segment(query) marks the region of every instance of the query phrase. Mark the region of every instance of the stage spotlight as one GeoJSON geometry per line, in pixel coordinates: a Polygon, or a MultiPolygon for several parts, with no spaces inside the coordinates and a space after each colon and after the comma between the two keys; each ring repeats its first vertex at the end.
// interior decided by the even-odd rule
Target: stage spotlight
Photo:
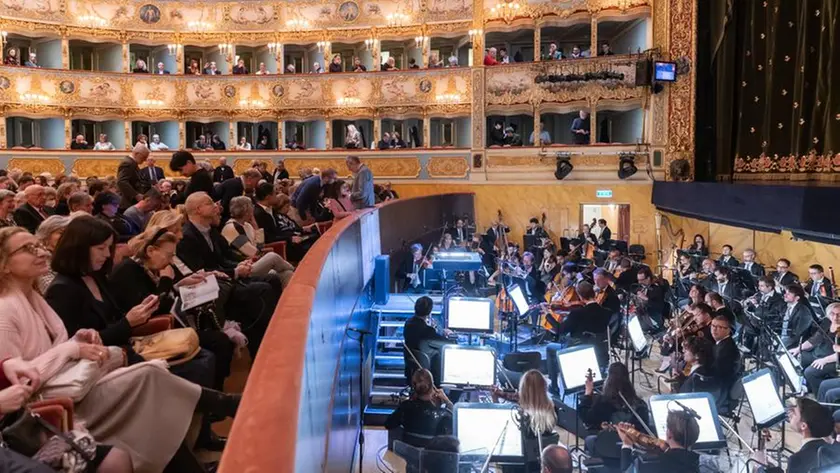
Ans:
{"type": "Polygon", "coordinates": [[[556,169],[554,175],[557,180],[561,180],[568,176],[572,171],[574,167],[571,162],[571,153],[565,152],[557,152],[556,155],[556,169]]]}
{"type": "Polygon", "coordinates": [[[637,172],[637,168],[635,164],[635,155],[631,153],[621,153],[620,156],[618,175],[619,179],[626,179],[632,176],[637,172]]]}

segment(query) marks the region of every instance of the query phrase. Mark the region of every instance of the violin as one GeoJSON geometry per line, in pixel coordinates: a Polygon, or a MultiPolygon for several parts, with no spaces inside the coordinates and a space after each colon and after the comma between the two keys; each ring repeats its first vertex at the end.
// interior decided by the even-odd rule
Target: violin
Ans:
{"type": "Polygon", "coordinates": [[[631,424],[623,422],[618,424],[613,424],[605,422],[601,425],[603,431],[612,431],[624,433],[634,445],[649,450],[655,450],[661,452],[668,451],[670,447],[667,442],[659,438],[644,434],[635,429],[631,424]]]}

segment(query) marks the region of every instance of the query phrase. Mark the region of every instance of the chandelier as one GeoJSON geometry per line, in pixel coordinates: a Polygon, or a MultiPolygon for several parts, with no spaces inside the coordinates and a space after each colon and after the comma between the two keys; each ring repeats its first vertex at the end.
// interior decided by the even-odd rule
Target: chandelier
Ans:
{"type": "Polygon", "coordinates": [[[107,20],[98,16],[94,15],[83,15],[78,18],[79,22],[86,25],[96,27],[103,27],[107,24],[107,20]]]}
{"type": "Polygon", "coordinates": [[[266,104],[263,100],[255,99],[244,99],[239,101],[239,106],[242,108],[264,108],[266,104]]]}
{"type": "Polygon", "coordinates": [[[279,58],[283,51],[283,47],[282,43],[276,42],[272,42],[274,43],[268,43],[267,47],[270,54],[276,58],[279,58]]]}
{"type": "Polygon", "coordinates": [[[490,10],[491,17],[495,19],[501,19],[508,23],[519,16],[523,13],[523,8],[518,0],[499,0],[490,10]]]}
{"type": "Polygon", "coordinates": [[[364,41],[364,46],[366,50],[370,51],[374,50],[377,45],[377,40],[373,38],[369,38],[364,41]]]}
{"type": "Polygon", "coordinates": [[[50,101],[50,97],[46,95],[42,94],[34,93],[24,93],[19,96],[21,101],[24,102],[41,103],[45,103],[50,101]]]}
{"type": "Polygon", "coordinates": [[[419,49],[423,49],[430,39],[429,36],[418,36],[414,38],[415,42],[415,47],[419,49]]]}
{"type": "Polygon", "coordinates": [[[165,104],[162,100],[152,99],[140,99],[139,101],[138,99],[138,104],[142,107],[161,107],[165,104]]]}
{"type": "Polygon", "coordinates": [[[445,93],[443,94],[438,94],[436,97],[436,101],[440,103],[460,103],[461,99],[461,95],[456,93],[445,93]]]}
{"type": "Polygon", "coordinates": [[[170,56],[176,56],[181,49],[181,45],[176,43],[174,44],[168,44],[167,46],[168,52],[170,56]]]}
{"type": "Polygon", "coordinates": [[[331,41],[327,41],[323,40],[325,41],[318,41],[316,44],[318,51],[323,53],[325,51],[331,46],[331,41]]]}
{"type": "Polygon", "coordinates": [[[341,97],[336,100],[337,105],[346,107],[349,106],[356,106],[360,105],[361,101],[358,97],[341,97]]]}
{"type": "Polygon", "coordinates": [[[307,29],[311,26],[307,20],[303,19],[296,18],[296,19],[287,20],[286,25],[290,30],[297,31],[307,29]]]}
{"type": "Polygon", "coordinates": [[[409,19],[408,15],[400,13],[393,13],[386,16],[386,19],[389,26],[400,26],[406,23],[409,19]]]}
{"type": "Polygon", "coordinates": [[[191,21],[187,23],[188,29],[193,30],[207,30],[212,29],[213,25],[210,23],[202,21],[191,21]]]}

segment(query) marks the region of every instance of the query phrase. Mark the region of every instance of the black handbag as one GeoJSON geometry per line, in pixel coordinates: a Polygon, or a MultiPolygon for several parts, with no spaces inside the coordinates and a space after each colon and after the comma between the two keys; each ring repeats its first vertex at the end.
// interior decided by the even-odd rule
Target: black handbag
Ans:
{"type": "Polygon", "coordinates": [[[38,421],[40,417],[26,409],[20,409],[4,416],[0,422],[0,438],[5,445],[10,449],[27,457],[33,456],[47,440],[47,438],[41,425],[38,421]]]}

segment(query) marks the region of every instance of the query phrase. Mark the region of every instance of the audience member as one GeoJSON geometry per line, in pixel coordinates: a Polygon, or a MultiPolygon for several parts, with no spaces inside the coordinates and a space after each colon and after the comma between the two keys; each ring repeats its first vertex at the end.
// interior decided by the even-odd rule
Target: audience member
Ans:
{"type": "Polygon", "coordinates": [[[275,194],[272,186],[266,182],[259,185],[255,193],[257,204],[255,208],[255,219],[258,225],[264,232],[266,244],[281,241],[286,242],[286,256],[289,261],[296,263],[300,261],[317,238],[317,224],[312,224],[302,227],[298,223],[288,216],[291,206],[289,197],[283,194],[279,195],[275,194]]]}
{"type": "Polygon", "coordinates": [[[274,172],[272,176],[272,182],[278,182],[285,179],[289,179],[289,174],[285,167],[285,163],[282,159],[278,159],[274,172]]]}
{"type": "Polygon", "coordinates": [[[504,129],[504,147],[517,147],[522,146],[522,139],[519,134],[515,132],[514,128],[511,126],[509,126],[504,129]]]}
{"type": "Polygon", "coordinates": [[[83,212],[92,215],[93,211],[93,204],[94,198],[87,193],[82,191],[78,191],[73,193],[72,193],[68,199],[69,215],[72,216],[79,212],[83,212]]]}
{"type": "Polygon", "coordinates": [[[158,62],[157,64],[157,68],[154,74],[161,75],[167,75],[171,73],[169,71],[165,69],[165,66],[163,62],[158,62]]]}
{"type": "Polygon", "coordinates": [[[217,183],[221,183],[229,179],[234,178],[234,173],[232,168],[227,165],[226,157],[219,157],[219,165],[214,169],[213,176],[213,182],[217,183]]]}
{"type": "Polygon", "coordinates": [[[20,66],[20,59],[18,55],[18,50],[15,48],[9,48],[6,56],[4,60],[4,64],[8,66],[20,66]]]}
{"type": "Polygon", "coordinates": [[[117,243],[124,243],[142,230],[119,213],[119,207],[120,199],[118,195],[109,191],[99,193],[94,199],[93,215],[98,218],[108,223],[113,229],[117,235],[117,243]]]}
{"type": "Polygon", "coordinates": [[[151,143],[149,145],[150,151],[165,151],[170,149],[166,144],[162,142],[158,134],[153,134],[151,143]]]}
{"type": "Polygon", "coordinates": [[[396,131],[392,131],[391,148],[399,149],[406,148],[406,143],[401,137],[399,132],[395,130],[396,131]]]}
{"type": "Polygon", "coordinates": [[[448,66],[446,67],[454,68],[459,66],[459,62],[458,58],[455,54],[454,52],[449,56],[448,61],[448,66]]]}
{"type": "Polygon", "coordinates": [[[190,62],[187,72],[187,74],[192,75],[201,75],[202,71],[200,67],[199,62],[195,59],[191,59],[190,62]]]}
{"type": "Polygon", "coordinates": [[[339,220],[352,214],[355,208],[351,200],[351,190],[349,184],[341,180],[338,180],[333,183],[324,189],[325,206],[331,211],[335,220],[339,220]]]}
{"type": "Polygon", "coordinates": [[[287,74],[294,74],[296,73],[296,69],[294,64],[288,64],[285,70],[286,75],[287,74]]]}
{"type": "MultiPolygon", "coordinates": [[[[49,254],[47,258],[51,261],[59,240],[63,234],[65,229],[71,220],[71,217],[66,216],[52,215],[41,223],[36,231],[35,235],[39,242],[49,254]]],[[[55,277],[55,272],[50,268],[45,274],[38,279],[38,287],[41,294],[45,294],[49,286],[55,277]]]]}
{"type": "Polygon", "coordinates": [[[581,145],[590,144],[590,121],[588,112],[581,110],[578,117],[574,119],[571,127],[571,131],[573,135],[573,139],[575,144],[581,145]]]}
{"type": "Polygon", "coordinates": [[[247,138],[243,135],[240,139],[239,143],[233,148],[237,151],[249,151],[253,148],[251,148],[251,144],[247,142],[247,138]]]}
{"type": "Polygon", "coordinates": [[[563,55],[562,50],[560,50],[555,42],[550,42],[549,49],[546,58],[548,60],[558,60],[563,59],[563,55]]]}
{"type": "Polygon", "coordinates": [[[320,62],[315,61],[317,62],[313,63],[313,67],[311,71],[309,72],[312,74],[319,74],[324,72],[320,63],[320,62]]]}
{"type": "Polygon", "coordinates": [[[426,442],[422,439],[438,435],[446,435],[452,433],[452,414],[453,404],[442,390],[436,387],[432,373],[426,369],[420,368],[415,371],[411,377],[411,384],[414,396],[410,399],[400,403],[396,410],[389,415],[385,422],[385,427],[390,430],[398,428],[402,429],[404,433],[403,439],[406,443],[419,447],[425,447],[426,442]]]}
{"type": "Polygon", "coordinates": [[[499,64],[496,58],[497,51],[495,47],[490,47],[486,52],[483,63],[486,66],[494,66],[499,64]]]}
{"type": "Polygon", "coordinates": [[[99,141],[95,144],[93,149],[97,151],[112,151],[116,149],[112,143],[108,139],[107,135],[103,133],[99,135],[99,141]]]}
{"type": "Polygon", "coordinates": [[[253,191],[263,176],[258,169],[252,168],[248,168],[238,179],[229,179],[223,182],[216,190],[222,207],[222,218],[225,222],[230,216],[230,203],[233,198],[238,196],[242,196],[253,191]]]}
{"type": "MultiPolygon", "coordinates": [[[[540,133],[539,133],[541,145],[551,145],[551,139],[549,133],[545,131],[545,127],[543,121],[540,124],[540,133]]],[[[529,139],[529,144],[534,145],[535,143],[535,133],[533,130],[529,139]]]]}
{"type": "Polygon", "coordinates": [[[430,56],[429,64],[429,68],[441,68],[444,66],[443,62],[438,54],[439,53],[431,53],[430,56]]]}
{"type": "Polygon", "coordinates": [[[211,145],[212,149],[217,151],[226,149],[226,146],[219,136],[214,134],[211,141],[211,145]]]}
{"type": "Polygon", "coordinates": [[[254,74],[257,75],[269,75],[270,73],[271,72],[267,71],[266,66],[264,62],[260,62],[259,64],[258,71],[254,74]]]}
{"type": "Polygon", "coordinates": [[[365,72],[367,71],[366,66],[363,65],[359,57],[354,57],[353,62],[353,72],[365,72]]]}
{"type": "Polygon", "coordinates": [[[28,230],[29,232],[34,234],[39,224],[49,216],[45,208],[46,202],[46,196],[44,187],[39,185],[34,184],[27,187],[23,192],[25,202],[13,212],[14,221],[20,226],[28,230]]]}
{"type": "Polygon", "coordinates": [[[18,226],[13,217],[13,213],[15,209],[15,192],[5,189],[0,189],[0,228],[11,226],[18,226]]]}
{"type": "Polygon", "coordinates": [[[610,43],[606,42],[602,42],[601,49],[599,53],[599,56],[609,56],[614,55],[614,53],[611,49],[610,43]]]}
{"type": "Polygon", "coordinates": [[[416,62],[415,58],[410,58],[409,61],[409,69],[417,69],[421,68],[416,64],[416,62]]]}
{"type": "Polygon", "coordinates": [[[133,223],[135,227],[141,230],[145,229],[148,220],[155,211],[159,210],[162,198],[160,193],[157,189],[153,188],[145,193],[142,200],[136,204],[128,208],[124,213],[124,218],[133,223]]]}
{"type": "MultiPolygon", "coordinates": [[[[178,172],[189,178],[189,182],[184,191],[182,196],[184,200],[190,195],[197,192],[202,192],[212,196],[214,192],[213,179],[207,170],[197,165],[194,157],[189,151],[177,151],[173,155],[170,161],[170,169],[175,172],[178,172]]],[[[220,157],[220,162],[224,159],[220,157]]],[[[183,203],[181,201],[176,203],[183,203]]]]}
{"type": "Polygon", "coordinates": [[[210,61],[212,62],[207,63],[203,71],[204,76],[205,75],[220,75],[221,73],[217,68],[216,62],[214,61],[210,61]]]}
{"type": "Polygon", "coordinates": [[[364,148],[363,139],[362,141],[361,133],[354,124],[348,124],[346,127],[346,133],[345,138],[344,147],[350,149],[359,149],[364,148]]]}
{"type": "Polygon", "coordinates": [[[336,178],[336,174],[335,170],[329,168],[322,171],[320,176],[312,176],[303,181],[292,196],[292,203],[298,214],[303,221],[313,219],[317,221],[331,220],[332,216],[327,217],[324,213],[324,209],[320,205],[320,196],[324,187],[334,182],[336,178]]]}
{"type": "Polygon", "coordinates": [[[149,149],[143,144],[138,144],[133,149],[131,155],[123,159],[118,167],[117,174],[117,186],[122,198],[120,205],[120,209],[124,210],[142,199],[144,194],[150,187],[149,181],[141,174],[140,167],[149,157],[149,149]]]}
{"type": "Polygon", "coordinates": [[[353,181],[351,191],[351,199],[356,209],[360,209],[373,207],[375,203],[375,196],[373,186],[373,176],[371,170],[356,156],[350,156],[346,158],[346,165],[353,175],[353,181]]]}
{"type": "Polygon", "coordinates": [[[341,61],[341,57],[339,54],[335,54],[330,62],[328,70],[330,73],[343,72],[343,69],[341,61]]]}
{"type": "MultiPolygon", "coordinates": [[[[55,214],[55,208],[57,204],[57,192],[55,188],[46,184],[42,184],[43,190],[44,188],[45,200],[44,211],[49,215],[55,214]]],[[[42,182],[47,179],[41,179],[42,182]]]]}
{"type": "Polygon", "coordinates": [[[71,144],[70,148],[74,150],[86,150],[90,148],[88,143],[83,135],[79,134],[75,138],[71,144]]]}
{"type": "Polygon", "coordinates": [[[499,49],[499,63],[502,64],[509,64],[510,62],[510,58],[507,52],[506,48],[503,47],[499,49]]]}
{"type": "Polygon", "coordinates": [[[212,150],[212,146],[206,139],[205,135],[199,135],[198,139],[193,143],[192,149],[205,151],[208,150],[212,150]]]}
{"type": "Polygon", "coordinates": [[[148,157],[146,161],[146,168],[143,169],[142,173],[148,182],[149,186],[155,186],[161,180],[165,179],[165,175],[163,169],[155,165],[156,160],[152,157],[148,157]]]}
{"type": "Polygon", "coordinates": [[[70,195],[78,191],[78,185],[74,182],[66,182],[59,185],[56,190],[56,196],[57,202],[53,213],[56,215],[69,215],[70,211],[69,206],[68,199],[70,195]]]}
{"type": "Polygon", "coordinates": [[[149,72],[146,64],[144,60],[140,59],[137,59],[135,63],[135,68],[131,71],[134,73],[147,73],[149,72]]]}
{"type": "Polygon", "coordinates": [[[249,69],[246,67],[244,59],[240,58],[241,59],[238,59],[237,63],[233,68],[232,74],[236,75],[244,75],[249,74],[249,69]]]}
{"type": "Polygon", "coordinates": [[[382,72],[383,71],[394,71],[399,70],[396,66],[395,58],[391,55],[381,67],[382,72]]]}
{"type": "Polygon", "coordinates": [[[380,150],[390,149],[392,140],[391,141],[391,136],[388,132],[384,132],[382,136],[382,139],[378,142],[377,147],[380,150]]]}
{"type": "Polygon", "coordinates": [[[578,46],[574,46],[572,49],[571,56],[570,54],[569,59],[580,59],[585,57],[581,50],[578,46]]]}

